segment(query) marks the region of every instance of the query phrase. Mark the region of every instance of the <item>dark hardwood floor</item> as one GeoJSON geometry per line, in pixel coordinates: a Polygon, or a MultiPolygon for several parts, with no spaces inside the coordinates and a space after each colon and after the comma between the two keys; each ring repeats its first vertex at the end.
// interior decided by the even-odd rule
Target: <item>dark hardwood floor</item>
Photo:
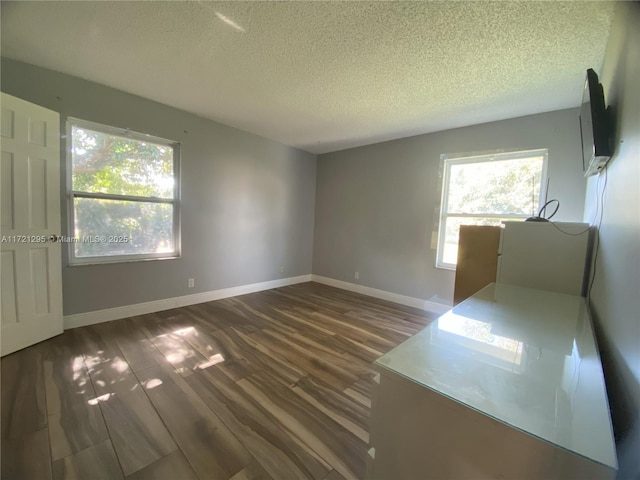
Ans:
{"type": "Polygon", "coordinates": [[[2,359],[1,398],[2,479],[148,480],[231,479],[296,479],[335,480],[364,478],[368,436],[368,425],[373,373],[372,361],[427,325],[434,316],[421,311],[315,283],[306,283],[72,330],[2,359]]]}

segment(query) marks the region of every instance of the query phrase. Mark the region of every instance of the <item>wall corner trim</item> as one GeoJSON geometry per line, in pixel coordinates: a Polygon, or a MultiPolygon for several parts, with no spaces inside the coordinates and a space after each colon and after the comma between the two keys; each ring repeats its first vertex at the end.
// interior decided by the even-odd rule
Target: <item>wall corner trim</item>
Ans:
{"type": "Polygon", "coordinates": [[[318,275],[312,273],[311,281],[358,293],[404,305],[424,310],[435,314],[442,315],[451,309],[452,305],[429,301],[369,287],[318,275]]]}
{"type": "Polygon", "coordinates": [[[93,311],[64,316],[64,330],[101,323],[119,319],[202,303],[255,292],[311,281],[312,274],[300,275],[302,276],[291,277],[244,285],[177,297],[93,311]]]}

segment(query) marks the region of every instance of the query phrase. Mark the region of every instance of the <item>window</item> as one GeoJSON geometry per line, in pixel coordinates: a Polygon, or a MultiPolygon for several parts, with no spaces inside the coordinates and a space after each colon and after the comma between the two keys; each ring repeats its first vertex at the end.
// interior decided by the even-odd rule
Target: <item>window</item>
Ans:
{"type": "Polygon", "coordinates": [[[547,149],[453,158],[444,156],[442,194],[438,233],[437,260],[436,267],[454,269],[457,261],[459,225],[498,225],[505,220],[521,220],[537,214],[541,201],[541,180],[546,175],[547,149]]]}
{"type": "Polygon", "coordinates": [[[70,189],[70,224],[73,235],[68,238],[62,237],[62,241],[70,243],[70,262],[76,264],[126,261],[157,258],[179,257],[179,179],[178,174],[179,146],[176,142],[76,119],[70,117],[67,122],[67,137],[70,141],[68,173],[70,189]]]}

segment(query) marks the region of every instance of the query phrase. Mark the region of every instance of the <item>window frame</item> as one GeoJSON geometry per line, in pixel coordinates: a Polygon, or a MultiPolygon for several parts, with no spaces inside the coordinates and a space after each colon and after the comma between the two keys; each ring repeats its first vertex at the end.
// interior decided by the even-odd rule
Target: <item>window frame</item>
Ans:
{"type": "Polygon", "coordinates": [[[447,218],[478,218],[499,219],[505,221],[512,221],[523,220],[531,216],[529,213],[525,214],[466,213],[449,213],[448,208],[451,166],[456,165],[472,164],[520,159],[534,157],[543,157],[543,162],[541,173],[540,189],[538,193],[538,205],[535,213],[537,213],[544,203],[546,194],[543,190],[543,180],[547,178],[548,156],[548,148],[530,150],[492,153],[450,157],[446,155],[441,156],[442,181],[440,182],[441,194],[437,229],[436,268],[451,270],[456,270],[457,265],[443,261],[446,223],[447,218]]]}
{"type": "Polygon", "coordinates": [[[181,237],[180,192],[180,160],[181,144],[178,142],[128,129],[98,123],[68,116],[66,120],[66,164],[68,228],[68,262],[69,266],[105,264],[174,259],[181,257],[181,237]],[[147,197],[140,196],[85,192],[73,190],[73,142],[72,135],[73,127],[83,128],[104,134],[142,142],[165,146],[173,150],[173,198],[147,197]],[[174,247],[173,252],[147,253],[120,255],[106,255],[83,257],[76,257],[75,252],[75,244],[78,240],[75,236],[75,205],[73,201],[77,198],[84,198],[129,201],[144,203],[169,204],[173,206],[173,235],[174,247]]]}

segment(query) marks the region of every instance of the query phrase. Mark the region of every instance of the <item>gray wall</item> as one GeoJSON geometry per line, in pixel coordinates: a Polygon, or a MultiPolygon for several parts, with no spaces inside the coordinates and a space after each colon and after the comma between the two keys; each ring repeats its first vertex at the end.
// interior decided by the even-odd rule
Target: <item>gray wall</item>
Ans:
{"type": "MultiPolygon", "coordinates": [[[[591,297],[592,307],[605,373],[618,449],[621,479],[640,479],[640,235],[640,29],[640,3],[618,3],[600,79],[604,87],[606,101],[613,109],[616,127],[615,142],[616,152],[608,164],[604,210],[600,230],[600,241],[596,265],[596,275],[591,297]]],[[[598,195],[596,189],[597,177],[590,178],[586,198],[585,219],[591,219],[596,208],[598,195]]],[[[604,183],[604,174],[601,174],[600,189],[604,183]]]]}
{"type": "MultiPolygon", "coordinates": [[[[62,125],[69,116],[134,130],[181,142],[182,230],[182,255],[180,259],[94,266],[63,266],[64,314],[72,314],[132,304],[311,273],[315,187],[316,156],[311,154],[138,97],[77,78],[2,58],[2,91],[60,112],[62,125]],[[187,278],[195,278],[195,288],[187,289],[187,278]]],[[[66,206],[63,202],[63,232],[67,234],[66,206]]]]}
{"type": "Polygon", "coordinates": [[[321,155],[318,158],[313,273],[332,278],[439,303],[451,303],[453,295],[454,272],[435,268],[435,240],[432,234],[437,217],[440,187],[439,171],[441,154],[484,151],[495,149],[549,149],[550,198],[556,198],[562,202],[555,221],[582,221],[586,183],[582,171],[578,110],[570,109],[423,135],[321,155]],[[354,280],[354,271],[360,272],[360,280],[354,280]]]}

